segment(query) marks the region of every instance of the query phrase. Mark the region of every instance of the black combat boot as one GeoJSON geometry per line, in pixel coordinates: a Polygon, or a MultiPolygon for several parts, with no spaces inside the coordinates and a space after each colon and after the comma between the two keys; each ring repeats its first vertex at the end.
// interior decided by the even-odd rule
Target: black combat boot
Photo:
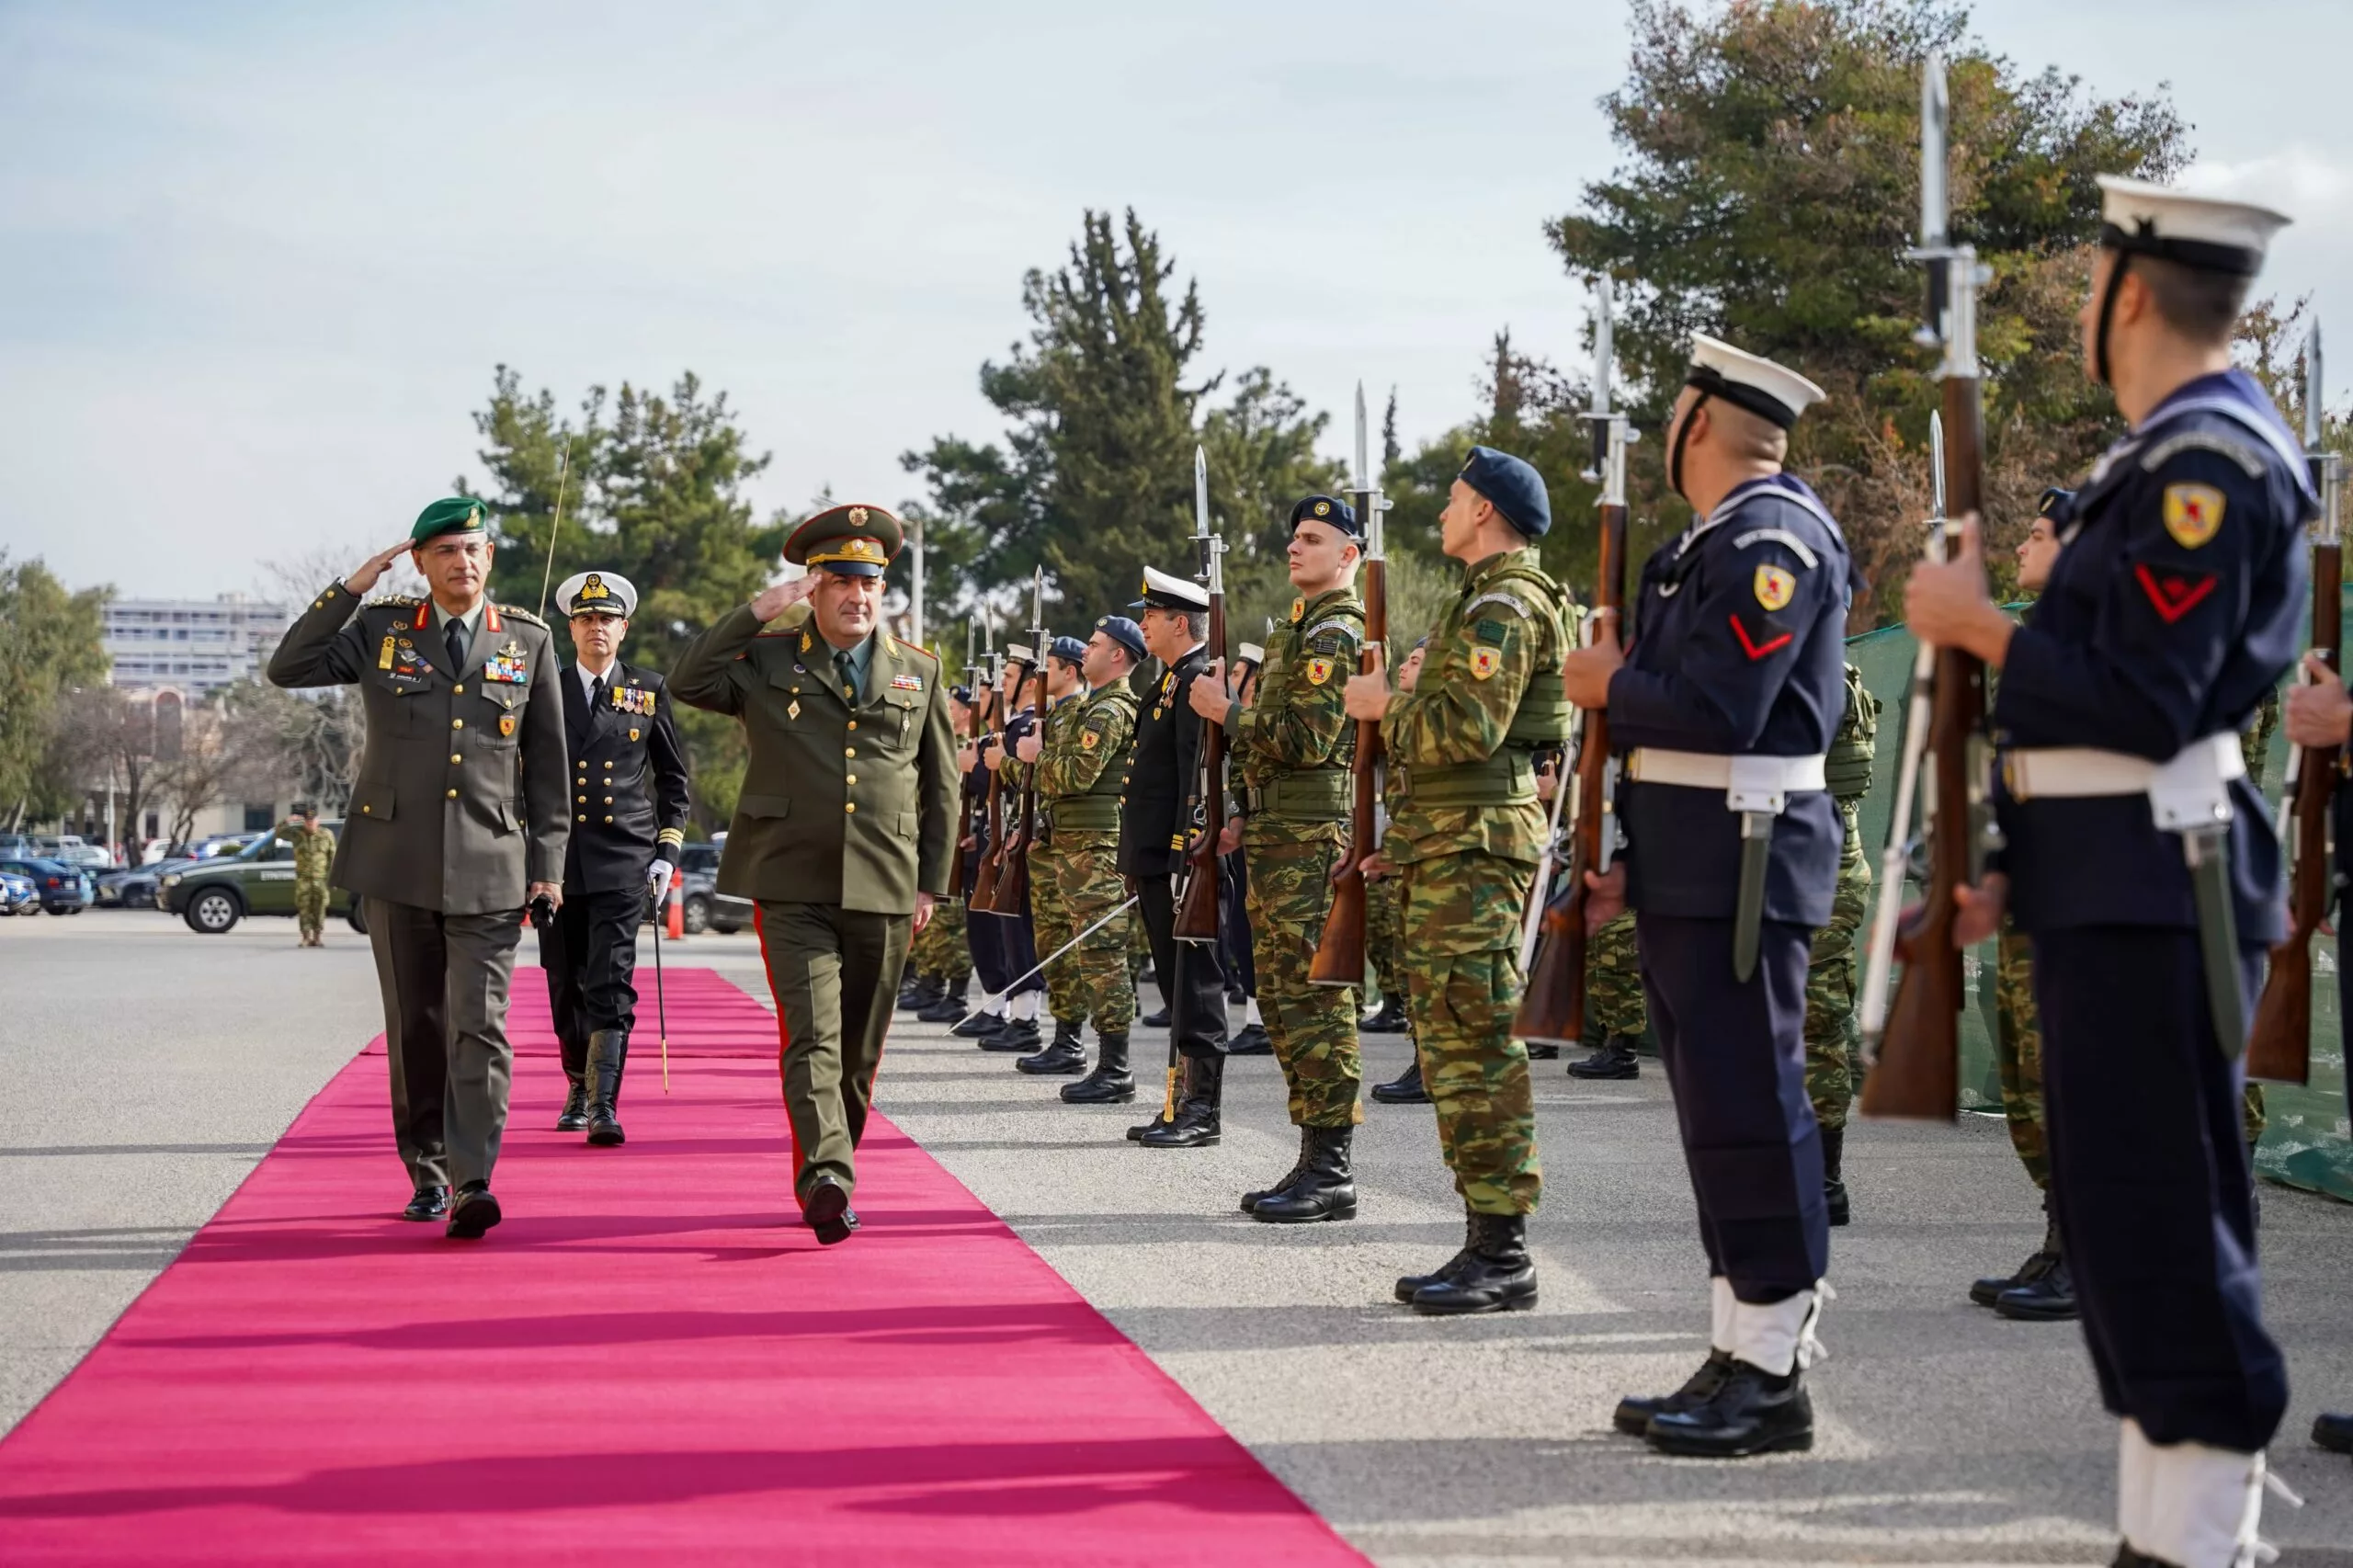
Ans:
{"type": "Polygon", "coordinates": [[[975,1011],[963,1016],[949,1031],[952,1037],[981,1040],[994,1035],[1007,1020],[1000,1014],[975,1011]]]}
{"type": "Polygon", "coordinates": [[[1994,1307],[2001,1295],[2007,1291],[2039,1279],[2058,1264],[2061,1253],[2060,1240],[2054,1221],[2046,1221],[2046,1236],[2041,1244],[2011,1276],[1981,1278],[1973,1282],[1969,1291],[1972,1301],[1983,1306],[1994,1307]]]}
{"type": "Polygon", "coordinates": [[[1040,1031],[1035,1018],[1017,1020],[1007,1017],[998,1029],[976,1041],[981,1049],[989,1051],[1028,1053],[1038,1051],[1040,1045],[1040,1031]]]}
{"type": "Polygon", "coordinates": [[[2341,1454],[2353,1454],[2353,1415],[2324,1413],[2316,1417],[2312,1432],[2312,1441],[2323,1449],[2341,1454]]]}
{"type": "Polygon", "coordinates": [[[1664,1412],[1652,1417],[1644,1433],[1654,1449],[1671,1455],[1705,1458],[1738,1458],[1776,1451],[1804,1451],[1813,1444],[1813,1415],[1800,1369],[1778,1378],[1743,1360],[1733,1358],[1719,1388],[1704,1401],[1683,1410],[1664,1412]]]}
{"type": "Polygon", "coordinates": [[[1309,1141],[1304,1166],[1295,1180],[1263,1199],[1250,1211],[1255,1219],[1270,1223],[1297,1223],[1356,1218],[1358,1204],[1350,1163],[1354,1126],[1305,1129],[1309,1141]]]}
{"type": "Polygon", "coordinates": [[[1824,1162],[1824,1191],[1829,1226],[1847,1226],[1850,1221],[1850,1201],[1842,1176],[1843,1141],[1845,1127],[1821,1128],[1820,1135],[1824,1162]]]}
{"type": "Polygon", "coordinates": [[[1533,1308],[1538,1303],[1534,1267],[1526,1246],[1526,1215],[1493,1214],[1473,1211],[1471,1215],[1470,1254],[1451,1276],[1422,1287],[1411,1299],[1415,1312],[1427,1315],[1453,1315],[1533,1308]]]}
{"type": "Polygon", "coordinates": [[[2120,1542],[2118,1553],[2111,1561],[2110,1568],[2181,1568],[2165,1560],[2140,1552],[2128,1542],[2120,1542]]]}
{"type": "Polygon", "coordinates": [[[1548,1041],[1526,1041],[1526,1050],[1530,1062],[1557,1060],[1562,1052],[1557,1042],[1548,1041]]]}
{"type": "Polygon", "coordinates": [[[1370,1017],[1361,1021],[1358,1026],[1359,1033],[1405,1033],[1410,1027],[1407,1021],[1403,996],[1395,994],[1384,994],[1379,1010],[1370,1017]]]}
{"type": "Polygon", "coordinates": [[[1075,1083],[1063,1085],[1060,1091],[1061,1099],[1070,1104],[1125,1104],[1134,1100],[1136,1088],[1129,1061],[1129,1035],[1125,1030],[1098,1032],[1097,1064],[1094,1071],[1075,1083]]]}
{"type": "Polygon", "coordinates": [[[1269,1034],[1262,1021],[1247,1024],[1233,1036],[1228,1046],[1227,1055],[1270,1056],[1274,1050],[1269,1034]]]}
{"type": "Polygon", "coordinates": [[[1401,1277],[1395,1283],[1394,1295],[1398,1301],[1410,1304],[1421,1290],[1436,1284],[1450,1282],[1470,1261],[1476,1232],[1476,1212],[1466,1212],[1464,1243],[1455,1255],[1430,1274],[1401,1277]]]}
{"type": "Polygon", "coordinates": [[[616,1029],[591,1033],[588,1053],[588,1075],[591,1086],[587,1143],[598,1146],[614,1146],[625,1142],[625,1132],[617,1119],[617,1104],[627,1051],[627,1034],[616,1029]]]}
{"type": "Polygon", "coordinates": [[[919,974],[910,978],[899,992],[896,1006],[898,1011],[917,1011],[937,1002],[945,994],[944,978],[935,974],[919,974]]]}
{"type": "Polygon", "coordinates": [[[568,1093],[554,1130],[561,1131],[583,1131],[588,1125],[588,1090],[585,1072],[582,1075],[569,1075],[568,1093]]]}
{"type": "Polygon", "coordinates": [[[1373,1085],[1370,1091],[1372,1098],[1383,1104],[1428,1104],[1430,1099],[1424,1084],[1417,1051],[1410,1060],[1406,1068],[1396,1079],[1373,1085]]]}
{"type": "Polygon", "coordinates": [[[1691,1410],[1711,1399],[1730,1375],[1734,1359],[1729,1351],[1711,1348],[1707,1359],[1677,1392],[1660,1396],[1629,1396],[1620,1400],[1613,1412],[1613,1425],[1619,1432],[1639,1437],[1646,1434],[1651,1418],[1661,1414],[1691,1410]]]}
{"type": "Polygon", "coordinates": [[[1161,1008],[1143,1017],[1140,1021],[1140,1027],[1156,1028],[1163,1028],[1170,1027],[1171,1017],[1171,1009],[1165,1004],[1161,1008]]]}
{"type": "Polygon", "coordinates": [[[1251,1213],[1261,1200],[1282,1192],[1297,1181],[1308,1164],[1312,1147],[1312,1134],[1308,1128],[1301,1126],[1298,1152],[1290,1167],[1272,1184],[1266,1187],[1248,1190],[1242,1194],[1239,1206],[1241,1213],[1251,1213]]]}
{"type": "Polygon", "coordinates": [[[1184,1058],[1181,1092],[1174,1121],[1145,1131],[1138,1141],[1148,1148],[1188,1148],[1212,1146],[1222,1142],[1222,1086],[1225,1058],[1214,1054],[1184,1058]]]}
{"type": "Polygon", "coordinates": [[[1017,1059],[1015,1064],[1019,1072],[1035,1075],[1078,1075],[1086,1071],[1086,1055],[1080,1035],[1081,1021],[1057,1019],[1053,1039],[1041,1051],[1017,1059]]]}
{"type": "Polygon", "coordinates": [[[1628,1080],[1639,1078],[1641,1073],[1634,1037],[1615,1033],[1608,1037],[1591,1055],[1568,1063],[1565,1071],[1569,1076],[1584,1080],[1628,1080]]]}
{"type": "Polygon", "coordinates": [[[2045,1322],[2075,1321],[2080,1314],[2071,1269],[2063,1256],[2052,1257],[2050,1267],[2036,1276],[1999,1293],[1994,1304],[1998,1315],[2017,1321],[2045,1322]]]}

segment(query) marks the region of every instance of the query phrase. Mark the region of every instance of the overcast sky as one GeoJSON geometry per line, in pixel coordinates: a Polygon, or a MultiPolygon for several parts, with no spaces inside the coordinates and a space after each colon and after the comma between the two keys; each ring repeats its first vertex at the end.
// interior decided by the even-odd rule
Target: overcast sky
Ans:
{"type": "MultiPolygon", "coordinates": [[[[1468,415],[1486,341],[1505,324],[1526,349],[1573,361],[1585,303],[1544,243],[1540,225],[1616,161],[1595,101],[1624,75],[1623,0],[1128,5],[451,4],[0,2],[0,548],[133,594],[204,596],[256,585],[262,561],[388,543],[456,473],[480,473],[471,420],[501,361],[570,405],[592,381],[666,384],[687,368],[730,393],[756,443],[776,456],[755,493],[763,512],[820,493],[897,504],[915,493],[896,458],[938,433],[996,434],[975,370],[1021,334],[1020,274],[1059,259],[1085,207],[1136,206],[1204,292],[1211,366],[1267,365],[1336,420],[1327,445],[1340,451],[1352,384],[1397,388],[1409,440],[1468,415]]],[[[2249,191],[2301,217],[2276,247],[2266,285],[2345,319],[2333,388],[2353,378],[2353,141],[2341,108],[2353,6],[2238,0],[2220,28],[2212,0],[1994,0],[1976,8],[1980,35],[2029,67],[2058,62],[2108,95],[2170,86],[2202,157],[2192,179],[2249,191]]]]}

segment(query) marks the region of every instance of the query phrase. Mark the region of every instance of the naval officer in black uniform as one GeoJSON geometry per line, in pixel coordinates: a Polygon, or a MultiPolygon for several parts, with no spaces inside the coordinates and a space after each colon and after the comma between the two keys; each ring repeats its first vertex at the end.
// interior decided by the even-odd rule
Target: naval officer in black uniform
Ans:
{"type": "Polygon", "coordinates": [[[2288,1404],[2283,1357],[2262,1322],[2249,1153],[2242,1134],[2243,1050],[2266,951],[2286,935],[2281,856],[2264,799],[2247,777],[2238,734],[2295,660],[2310,581],[2300,531],[2315,508],[2302,453],[2259,383],[2233,365],[2234,327],[2271,238],[2289,220],[2268,210],[2102,176],[2105,226],[2081,323],[2086,368],[2110,390],[2129,426],[2056,519],[2061,548],[2044,592],[2018,626],[1989,602],[1974,523],[1956,561],[1914,568],[1905,617],[1924,641],[1962,648],[2002,671],[1991,718],[2000,765],[2001,868],[1966,900],[1956,939],[1982,940],[2006,905],[2035,945],[2036,998],[2042,1020],[2054,1207],[2104,1403],[2120,1419],[2118,1564],[2199,1568],[2253,1560],[2267,1447],[2288,1404]]]}
{"type": "Polygon", "coordinates": [[[587,1131],[589,1144],[616,1145],[626,1141],[616,1108],[634,1017],[636,943],[647,892],[665,897],[680,855],[689,802],[688,767],[662,676],[617,657],[639,597],[632,583],[614,572],[587,572],[566,579],[556,593],[577,657],[562,683],[573,823],[564,866],[563,903],[540,930],[540,949],[569,1089],[557,1131],[587,1131]]]}

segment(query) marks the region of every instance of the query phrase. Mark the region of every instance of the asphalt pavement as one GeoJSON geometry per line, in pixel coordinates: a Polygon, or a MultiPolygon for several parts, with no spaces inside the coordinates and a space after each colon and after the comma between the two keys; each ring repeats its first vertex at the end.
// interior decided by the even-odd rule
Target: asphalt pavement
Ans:
{"type": "MultiPolygon", "coordinates": [[[[1045,1082],[904,1016],[881,1070],[877,1102],[1296,1490],[1385,1568],[1502,1563],[2105,1562],[2112,1551],[2113,1422],[2100,1412],[2077,1327],[2007,1323],[1965,1301],[1970,1278],[2012,1267],[2040,1238],[2040,1210],[1996,1120],[1968,1117],[1955,1129],[1859,1125],[1847,1144],[1857,1222],[1834,1235],[1826,1360],[1811,1375],[1819,1430],[1813,1452],[1724,1465],[1661,1458],[1608,1427],[1618,1395],[1674,1386],[1705,1352],[1705,1284],[1668,1098],[1654,1065],[1636,1082],[1585,1086],[1539,1064],[1540,1140],[1550,1185],[1533,1227],[1543,1298],[1536,1312],[1464,1320],[1420,1320],[1389,1300],[1393,1277],[1434,1266],[1458,1245],[1461,1225],[1427,1108],[1369,1106],[1358,1149],[1361,1214],[1355,1222],[1275,1228],[1239,1215],[1235,1195],[1282,1172],[1296,1147],[1272,1060],[1238,1059],[1229,1073],[1225,1142],[1209,1151],[1144,1152],[1120,1137],[1150,1108],[1067,1108],[1045,1082]]],[[[22,1416],[210,1214],[312,1095],[381,1026],[365,940],[333,923],[325,950],[297,949],[290,920],[251,920],[225,937],[199,937],[161,915],[98,913],[0,923],[0,1429],[22,1416]]],[[[2268,1316],[2289,1351],[2295,1402],[2272,1458],[2307,1507],[2267,1511],[2284,1563],[2353,1568],[2353,1466],[2304,1440],[2314,1411],[2353,1402],[2353,1209],[2272,1187],[2264,1191],[2268,1316]]],[[[665,956],[721,970],[766,1000],[753,937],[693,937],[665,956]]],[[[1377,1076],[1404,1066],[1403,1036],[1368,1040],[1377,1076]]],[[[1165,1037],[1141,1033],[1138,1057],[1152,1072],[1165,1037]]]]}

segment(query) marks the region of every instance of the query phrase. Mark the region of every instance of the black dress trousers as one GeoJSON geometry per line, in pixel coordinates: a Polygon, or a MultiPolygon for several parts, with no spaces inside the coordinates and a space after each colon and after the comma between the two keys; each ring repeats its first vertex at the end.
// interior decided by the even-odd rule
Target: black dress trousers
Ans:
{"type": "Polygon", "coordinates": [[[567,893],[548,929],[539,933],[540,961],[545,971],[552,1016],[566,1074],[577,1080],[585,1072],[589,1034],[601,1030],[632,1030],[637,993],[633,983],[638,929],[646,901],[642,890],[567,893]]]}
{"type": "Polygon", "coordinates": [[[1144,874],[1135,879],[1155,971],[1170,1006],[1172,1034],[1180,1054],[1192,1058],[1224,1054],[1228,1035],[1224,971],[1216,944],[1184,942],[1175,939],[1174,878],[1144,874]]]}

